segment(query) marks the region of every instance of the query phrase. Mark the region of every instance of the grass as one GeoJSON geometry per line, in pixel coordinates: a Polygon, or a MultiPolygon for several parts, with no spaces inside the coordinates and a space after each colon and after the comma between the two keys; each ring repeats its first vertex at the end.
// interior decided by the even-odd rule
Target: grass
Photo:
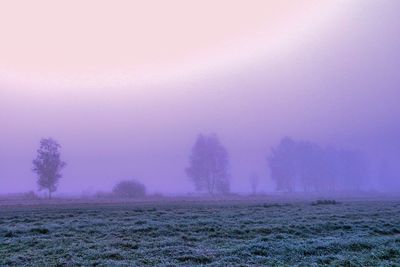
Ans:
{"type": "Polygon", "coordinates": [[[339,205],[328,205],[324,204],[312,205],[308,202],[269,203],[261,201],[190,202],[166,202],[113,204],[99,203],[77,205],[67,204],[28,206],[14,206],[0,207],[0,266],[73,266],[82,265],[89,266],[235,266],[373,266],[399,266],[400,258],[400,201],[344,201],[339,205]]]}

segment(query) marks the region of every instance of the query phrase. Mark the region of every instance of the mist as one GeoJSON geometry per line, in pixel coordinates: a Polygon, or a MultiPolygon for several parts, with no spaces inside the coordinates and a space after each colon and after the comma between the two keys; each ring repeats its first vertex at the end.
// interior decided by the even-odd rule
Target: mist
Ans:
{"type": "Polygon", "coordinates": [[[196,191],[185,171],[189,164],[189,156],[198,134],[216,133],[229,154],[229,169],[231,177],[231,192],[250,193],[252,188],[248,177],[255,172],[260,178],[259,192],[275,192],[277,188],[267,162],[273,148],[286,136],[315,143],[322,147],[362,151],[368,159],[368,176],[362,179],[360,190],[377,192],[398,191],[400,183],[400,107],[398,103],[400,96],[400,31],[399,2],[383,1],[344,16],[338,26],[328,27],[318,35],[307,38],[284,56],[272,60],[261,57],[249,66],[237,66],[226,71],[209,70],[193,77],[182,77],[162,84],[151,81],[139,84],[93,86],[66,88],[32,86],[28,83],[13,83],[0,80],[0,194],[37,191],[36,178],[31,168],[41,137],[53,137],[61,144],[61,157],[67,164],[57,191],[59,195],[78,195],[110,190],[119,180],[136,179],[145,185],[150,193],[182,194],[196,191]]]}

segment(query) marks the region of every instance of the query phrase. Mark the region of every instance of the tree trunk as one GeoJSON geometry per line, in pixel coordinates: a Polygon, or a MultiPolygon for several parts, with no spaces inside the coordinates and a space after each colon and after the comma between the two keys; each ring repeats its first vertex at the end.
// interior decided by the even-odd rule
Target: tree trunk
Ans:
{"type": "Polygon", "coordinates": [[[211,195],[213,195],[214,189],[214,183],[213,176],[212,178],[208,178],[207,185],[208,193],[211,195]]]}

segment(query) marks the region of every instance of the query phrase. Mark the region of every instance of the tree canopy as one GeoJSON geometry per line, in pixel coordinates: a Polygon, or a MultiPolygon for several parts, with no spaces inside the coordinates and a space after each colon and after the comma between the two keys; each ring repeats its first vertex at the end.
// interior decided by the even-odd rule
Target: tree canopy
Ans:
{"type": "Polygon", "coordinates": [[[40,146],[37,152],[37,157],[33,161],[33,171],[37,174],[38,178],[37,182],[40,190],[48,190],[48,195],[51,199],[51,194],[57,190],[59,180],[62,176],[61,171],[67,164],[61,160],[60,150],[61,146],[54,139],[50,138],[43,138],[40,142],[40,146]]]}
{"type": "Polygon", "coordinates": [[[229,162],[227,151],[220,141],[216,134],[204,135],[200,134],[197,138],[189,158],[189,166],[186,170],[187,175],[191,178],[194,183],[196,190],[201,191],[205,191],[210,194],[219,193],[228,193],[230,190],[230,185],[228,167],[229,162]]]}
{"type": "Polygon", "coordinates": [[[367,160],[365,154],[360,151],[330,148],[323,148],[314,143],[306,141],[295,141],[287,137],[282,139],[280,143],[272,149],[270,156],[268,158],[268,163],[270,170],[272,179],[276,181],[277,190],[291,192],[296,190],[311,191],[320,191],[347,190],[352,191],[359,190],[362,180],[368,177],[367,160]]]}

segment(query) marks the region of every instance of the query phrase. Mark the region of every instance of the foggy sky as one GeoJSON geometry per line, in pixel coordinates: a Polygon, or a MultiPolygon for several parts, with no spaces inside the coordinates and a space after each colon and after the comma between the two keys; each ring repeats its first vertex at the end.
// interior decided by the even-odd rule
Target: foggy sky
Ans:
{"type": "MultiPolygon", "coordinates": [[[[216,132],[230,154],[233,191],[244,192],[251,190],[248,178],[254,170],[262,177],[261,190],[274,191],[274,183],[270,180],[266,159],[270,149],[284,136],[313,141],[322,145],[365,150],[375,163],[385,158],[395,164],[400,161],[400,36],[400,4],[396,1],[367,1],[369,5],[362,5],[341,17],[337,27],[330,25],[312,38],[306,38],[283,57],[266,60],[260,59],[247,67],[236,66],[228,71],[209,72],[190,78],[185,77],[165,84],[141,84],[139,89],[135,85],[115,86],[107,85],[97,89],[73,88],[61,90],[18,85],[0,80],[0,193],[19,192],[37,189],[35,176],[32,171],[32,163],[40,138],[51,136],[62,144],[62,156],[67,165],[57,193],[79,193],[87,191],[109,190],[118,180],[134,178],[146,184],[150,192],[175,193],[195,191],[184,171],[188,164],[188,156],[198,133],[216,132]]],[[[383,190],[385,188],[375,178],[367,184],[366,188],[383,190]]]]}

